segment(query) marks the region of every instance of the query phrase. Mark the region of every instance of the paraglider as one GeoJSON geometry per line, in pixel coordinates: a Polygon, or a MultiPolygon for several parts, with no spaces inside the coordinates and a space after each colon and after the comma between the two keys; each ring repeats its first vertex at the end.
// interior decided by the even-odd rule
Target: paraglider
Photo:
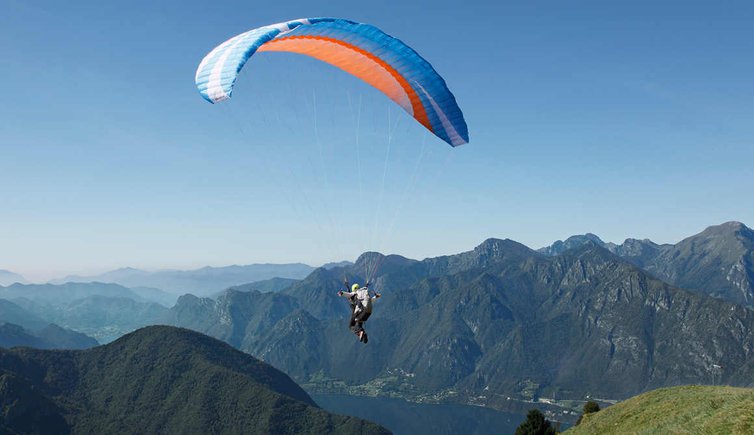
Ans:
{"type": "MultiPolygon", "coordinates": [[[[348,298],[352,312],[349,324],[349,329],[357,335],[360,342],[368,343],[368,336],[364,328],[364,324],[372,314],[373,304],[373,300],[380,298],[381,294],[369,289],[369,284],[365,284],[362,288],[358,283],[354,283],[350,288],[350,291],[339,291],[337,295],[348,298]]],[[[349,288],[347,279],[344,283],[347,289],[349,288]]]]}
{"type": "MultiPolygon", "coordinates": [[[[231,98],[238,75],[252,56],[265,51],[298,53],[323,61],[357,77],[382,92],[433,134],[454,147],[469,142],[468,130],[463,114],[445,81],[426,60],[406,44],[371,25],[338,18],[305,18],[259,27],[232,37],[209,52],[198,66],[195,77],[196,86],[204,99],[214,104],[231,98]]],[[[364,344],[369,340],[363,325],[372,313],[373,300],[381,296],[369,289],[368,281],[376,272],[376,268],[367,272],[367,284],[363,287],[346,283],[346,291],[339,291],[338,296],[347,297],[351,305],[349,328],[364,344]]]]}
{"type": "Polygon", "coordinates": [[[462,112],[444,80],[424,58],[400,40],[390,36],[373,26],[344,19],[328,18],[308,18],[279,23],[257,28],[235,36],[221,44],[204,57],[196,72],[195,81],[200,94],[212,104],[231,98],[237,76],[248,60],[257,52],[272,51],[292,52],[309,56],[333,65],[361,79],[379,90],[400,106],[431,132],[452,146],[464,145],[469,140],[467,127],[462,112]]]}

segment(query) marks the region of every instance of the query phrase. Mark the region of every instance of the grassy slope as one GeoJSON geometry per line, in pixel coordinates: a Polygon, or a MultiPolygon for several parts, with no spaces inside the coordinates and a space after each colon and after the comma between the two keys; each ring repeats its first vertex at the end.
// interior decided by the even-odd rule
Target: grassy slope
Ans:
{"type": "Polygon", "coordinates": [[[714,434],[754,434],[754,389],[738,388],[723,386],[682,386],[655,390],[632,398],[594,414],[586,416],[582,424],[566,432],[568,435],[589,434],[714,434]]]}

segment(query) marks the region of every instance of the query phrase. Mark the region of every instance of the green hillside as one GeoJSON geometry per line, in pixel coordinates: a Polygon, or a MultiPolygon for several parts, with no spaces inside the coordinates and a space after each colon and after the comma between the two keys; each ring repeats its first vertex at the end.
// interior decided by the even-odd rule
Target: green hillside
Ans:
{"type": "Polygon", "coordinates": [[[0,433],[140,433],[241,433],[312,434],[329,433],[352,434],[385,434],[390,432],[374,424],[354,417],[333,415],[317,407],[314,401],[284,373],[215,339],[188,330],[162,326],[155,326],[138,330],[110,344],[83,351],[49,351],[26,348],[0,349],[0,433]]]}
{"type": "Polygon", "coordinates": [[[748,434],[754,433],[754,389],[719,386],[683,386],[655,390],[632,398],[596,413],[585,416],[582,423],[566,432],[568,435],[591,434],[748,434]]]}

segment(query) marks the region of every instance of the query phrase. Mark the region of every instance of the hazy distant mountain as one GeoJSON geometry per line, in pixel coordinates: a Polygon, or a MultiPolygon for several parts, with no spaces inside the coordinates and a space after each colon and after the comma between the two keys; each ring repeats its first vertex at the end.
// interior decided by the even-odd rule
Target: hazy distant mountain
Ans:
{"type": "Polygon", "coordinates": [[[46,351],[30,349],[0,350],[0,428],[7,433],[179,433],[380,434],[389,432],[379,426],[354,417],[337,416],[318,408],[309,396],[285,374],[221,342],[191,331],[168,327],[149,327],[128,335],[111,344],[84,351],[46,351]]]}
{"type": "Polygon", "coordinates": [[[46,325],[46,327],[33,333],[46,342],[51,344],[50,348],[59,349],[85,349],[100,345],[97,340],[85,334],[53,324],[46,325]]]}
{"type": "Polygon", "coordinates": [[[321,266],[321,267],[330,270],[328,269],[340,268],[350,266],[352,266],[354,263],[350,261],[342,261],[338,262],[333,262],[327,263],[321,266]]]}
{"type": "Polygon", "coordinates": [[[18,274],[5,270],[0,269],[0,286],[5,286],[10,285],[16,283],[25,283],[27,282],[24,277],[18,274]]]}
{"type": "Polygon", "coordinates": [[[10,301],[4,299],[0,299],[0,323],[9,323],[19,325],[27,329],[34,330],[42,329],[51,322],[33,314],[19,305],[10,301]]]}
{"type": "Polygon", "coordinates": [[[33,335],[28,331],[22,327],[18,325],[10,323],[2,323],[0,326],[0,347],[9,348],[19,346],[23,346],[47,349],[49,346],[41,339],[33,335]]]}
{"type": "Polygon", "coordinates": [[[245,292],[252,291],[258,291],[263,293],[274,292],[278,292],[288,288],[300,280],[295,279],[281,278],[275,278],[241,285],[233,286],[228,289],[216,293],[211,296],[215,298],[220,296],[225,293],[226,290],[232,290],[245,292]]]}
{"type": "Polygon", "coordinates": [[[68,283],[59,285],[47,284],[15,284],[5,287],[0,287],[0,298],[11,300],[18,299],[24,299],[32,301],[36,303],[47,305],[54,305],[66,303],[94,295],[100,296],[113,297],[128,298],[139,301],[146,300],[132,290],[117,284],[109,284],[98,282],[91,283],[68,283]]]}
{"type": "Polygon", "coordinates": [[[37,329],[52,323],[84,333],[103,343],[109,342],[127,333],[144,326],[160,323],[162,318],[168,310],[167,303],[177,297],[156,289],[144,288],[129,289],[120,285],[93,282],[95,283],[68,283],[60,285],[45,284],[41,285],[28,285],[16,284],[6,287],[0,287],[0,298],[9,298],[10,302],[0,299],[0,319],[32,329],[37,329]],[[156,299],[166,303],[162,305],[151,301],[156,299]]]}
{"type": "Polygon", "coordinates": [[[319,269],[304,280],[279,293],[229,292],[216,300],[191,297],[181,298],[172,311],[172,322],[214,335],[275,365],[314,390],[366,391],[408,397],[438,397],[508,409],[536,397],[581,398],[587,394],[605,398],[622,398],[651,388],[688,383],[719,383],[750,385],[754,374],[754,312],[727,302],[670,286],[594,243],[547,257],[513,241],[489,239],[470,252],[418,261],[396,256],[383,257],[381,269],[373,285],[383,293],[368,324],[371,341],[364,347],[347,330],[348,304],[336,295],[344,273],[355,280],[362,279],[364,255],[353,267],[331,270],[319,269]]]}
{"type": "Polygon", "coordinates": [[[84,349],[93,347],[100,344],[92,338],[80,333],[62,328],[56,325],[51,324],[37,331],[31,331],[19,325],[8,323],[0,323],[0,347],[10,348],[18,346],[31,347],[41,349],[84,349]]]}
{"type": "Polygon", "coordinates": [[[166,292],[160,289],[149,287],[131,287],[130,290],[144,301],[155,302],[168,308],[173,306],[177,300],[179,295],[166,292]]]}
{"type": "Polygon", "coordinates": [[[0,299],[0,324],[10,325],[0,330],[0,346],[8,347],[13,346],[29,346],[41,348],[53,348],[76,349],[86,348],[98,345],[96,340],[84,334],[52,324],[52,320],[47,320],[10,301],[0,299]]]}
{"type": "Polygon", "coordinates": [[[60,280],[53,281],[53,283],[72,282],[102,282],[115,283],[128,287],[152,287],[176,294],[183,294],[190,293],[202,296],[209,295],[233,286],[270,279],[275,277],[297,279],[302,279],[315,269],[310,266],[299,263],[291,264],[256,264],[241,266],[236,265],[224,267],[205,267],[200,269],[184,271],[178,270],[168,270],[149,272],[131,268],[120,269],[95,276],[69,276],[60,280]]]}
{"type": "Polygon", "coordinates": [[[153,302],[139,302],[128,298],[93,295],[67,302],[52,304],[24,299],[16,299],[15,303],[21,306],[27,311],[49,322],[84,333],[95,338],[102,343],[107,343],[125,334],[145,326],[164,323],[163,319],[168,312],[168,308],[153,302]]]}
{"type": "Polygon", "coordinates": [[[710,227],[698,234],[685,239],[676,244],[658,245],[648,240],[627,239],[622,245],[606,244],[593,234],[571,237],[564,242],[559,241],[539,251],[548,255],[559,255],[566,247],[578,247],[590,242],[602,246],[656,276],[674,285],[706,294],[749,307],[754,307],[754,232],[743,224],[738,222],[729,222],[719,225],[710,227]]]}

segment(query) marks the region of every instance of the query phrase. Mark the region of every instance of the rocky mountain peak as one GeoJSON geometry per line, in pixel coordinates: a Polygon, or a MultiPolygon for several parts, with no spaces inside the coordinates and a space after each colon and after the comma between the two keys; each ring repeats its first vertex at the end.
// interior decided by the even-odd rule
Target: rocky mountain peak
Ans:
{"type": "Polygon", "coordinates": [[[515,253],[522,254],[530,254],[534,251],[524,245],[510,239],[503,239],[489,238],[476,247],[475,247],[473,251],[477,256],[487,258],[499,258],[507,254],[515,253]]]}
{"type": "Polygon", "coordinates": [[[594,244],[600,246],[606,246],[606,243],[601,240],[598,236],[592,233],[587,233],[582,235],[575,235],[568,238],[565,241],[559,240],[555,242],[550,246],[539,249],[538,252],[551,256],[561,254],[566,251],[576,248],[588,243],[594,244]]]}
{"type": "Polygon", "coordinates": [[[741,222],[734,221],[730,221],[722,224],[710,226],[701,232],[684,240],[713,239],[730,239],[734,238],[738,239],[742,238],[754,241],[754,231],[753,231],[741,222]]]}

